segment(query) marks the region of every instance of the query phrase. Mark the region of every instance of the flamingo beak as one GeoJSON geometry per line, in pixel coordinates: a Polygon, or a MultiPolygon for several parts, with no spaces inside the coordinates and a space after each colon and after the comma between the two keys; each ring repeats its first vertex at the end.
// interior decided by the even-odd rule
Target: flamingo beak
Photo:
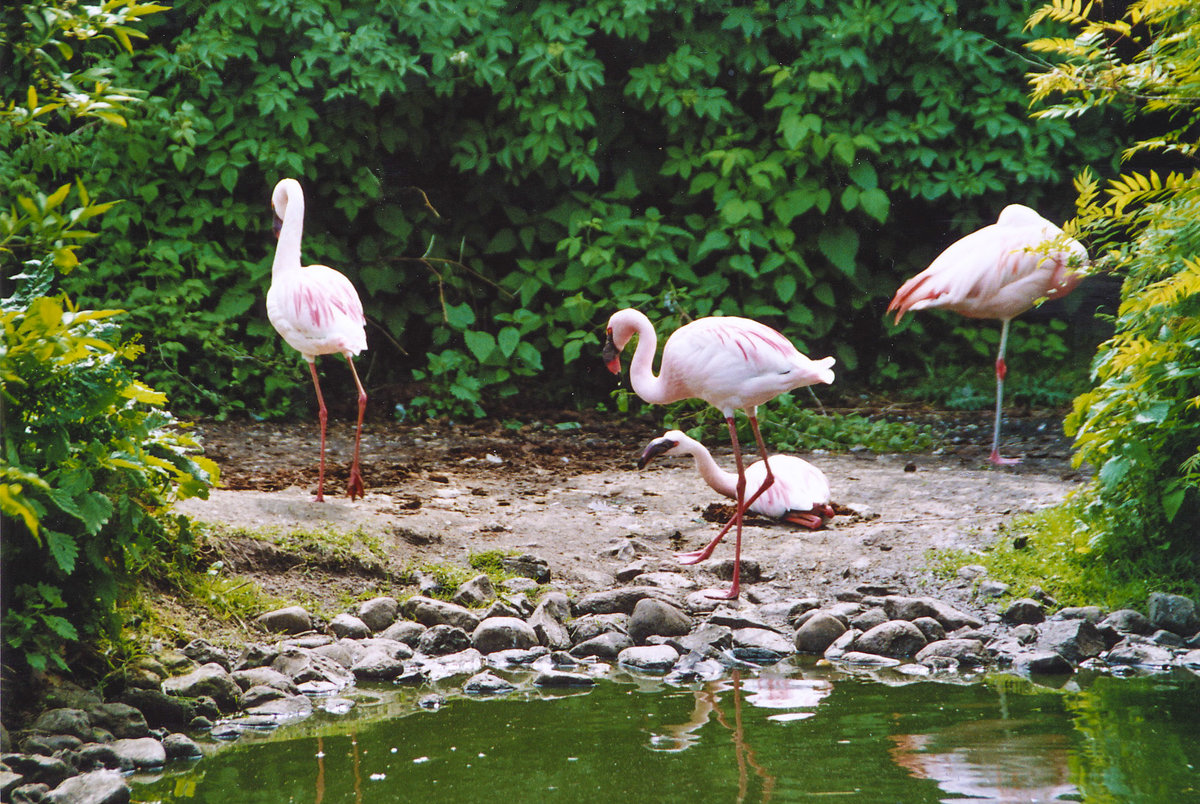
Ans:
{"type": "Polygon", "coordinates": [[[614,374],[619,374],[621,369],[619,357],[620,351],[616,346],[613,338],[613,334],[611,328],[607,330],[607,336],[605,345],[602,354],[603,359],[608,369],[614,374]]]}
{"type": "Polygon", "coordinates": [[[273,214],[273,233],[276,239],[279,237],[283,221],[275,211],[273,206],[272,208],[273,214]]]}
{"type": "Polygon", "coordinates": [[[638,468],[643,469],[647,465],[655,458],[667,452],[677,446],[677,442],[668,438],[660,438],[651,442],[645,449],[638,462],[638,468]]]}

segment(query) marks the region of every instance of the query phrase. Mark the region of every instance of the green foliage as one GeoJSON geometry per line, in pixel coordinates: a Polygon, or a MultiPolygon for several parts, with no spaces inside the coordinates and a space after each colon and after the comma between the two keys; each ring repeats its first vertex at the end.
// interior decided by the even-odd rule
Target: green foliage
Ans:
{"type": "Polygon", "coordinates": [[[1042,203],[1064,173],[1112,151],[1104,131],[1076,138],[1063,120],[1029,121],[1019,81],[1022,10],[1009,4],[834,0],[662,2],[449,0],[437,3],[300,0],[293,3],[185,0],[150,31],[152,46],[113,61],[112,82],[147,87],[149,96],[125,129],[97,126],[80,141],[90,160],[85,182],[131,200],[106,215],[103,260],[69,280],[85,304],[119,285],[127,298],[128,322],[151,348],[147,379],[191,413],[278,415],[310,403],[301,362],[274,334],[261,310],[270,267],[268,194],[285,174],[302,179],[309,197],[304,259],[342,269],[360,289],[370,323],[366,372],[373,389],[417,380],[395,392],[418,413],[478,417],[493,403],[522,394],[550,401],[593,402],[609,388],[595,364],[599,329],[612,309],[633,304],[674,315],[681,294],[691,314],[743,314],[767,320],[809,351],[835,352],[846,377],[871,377],[889,352],[913,361],[936,336],[885,338],[878,304],[954,235],[991,218],[1007,200],[1042,203]]]}
{"type": "MultiPolygon", "coordinates": [[[[1089,463],[1097,469],[1083,512],[1099,560],[1142,562],[1156,571],[1165,563],[1174,574],[1159,579],[1166,584],[1174,577],[1194,577],[1200,564],[1200,543],[1196,538],[1200,508],[1200,174],[1131,171],[1110,181],[1105,189],[1090,171],[1078,178],[1078,216],[1068,227],[1095,242],[1098,269],[1117,272],[1124,277],[1114,336],[1101,345],[1092,367],[1093,390],[1077,398],[1066,428],[1075,438],[1077,463],[1089,463]]],[[[1197,113],[1200,108],[1200,22],[1194,4],[1169,0],[1149,0],[1131,4],[1118,22],[1095,21],[1099,9],[1070,10],[1059,4],[1045,8],[1034,17],[1052,16],[1080,30],[1075,40],[1041,39],[1033,47],[1058,59],[1057,65],[1032,78],[1035,100],[1058,99],[1040,113],[1066,116],[1113,104],[1146,120],[1145,131],[1169,130],[1144,137],[1127,150],[1127,156],[1157,153],[1196,155],[1197,113]]]]}

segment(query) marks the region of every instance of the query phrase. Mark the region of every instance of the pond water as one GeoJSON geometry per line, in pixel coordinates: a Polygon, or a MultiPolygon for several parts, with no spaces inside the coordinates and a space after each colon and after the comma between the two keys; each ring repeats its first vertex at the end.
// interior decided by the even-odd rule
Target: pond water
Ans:
{"type": "MultiPolygon", "coordinates": [[[[1186,673],[1136,678],[1080,674],[1053,687],[999,674],[971,683],[909,682],[899,673],[860,675],[786,663],[760,672],[682,688],[618,673],[584,693],[541,692],[528,683],[508,695],[482,699],[450,695],[438,710],[422,709],[416,700],[430,691],[378,686],[357,689],[348,695],[356,704],[346,715],[324,712],[269,732],[249,734],[170,774],[134,779],[134,801],[239,804],[398,802],[807,802],[1080,801],[1118,804],[1200,802],[1200,678],[1186,673]]],[[[327,707],[339,712],[346,699],[335,699],[327,707]]]]}

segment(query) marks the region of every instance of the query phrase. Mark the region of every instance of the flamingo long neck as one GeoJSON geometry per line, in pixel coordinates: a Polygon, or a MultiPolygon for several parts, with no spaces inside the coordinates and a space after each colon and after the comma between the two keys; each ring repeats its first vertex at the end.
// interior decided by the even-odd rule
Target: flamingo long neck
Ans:
{"type": "Polygon", "coordinates": [[[300,267],[300,247],[302,235],[304,212],[304,200],[302,194],[289,190],[286,194],[286,203],[283,210],[281,227],[272,268],[273,274],[281,271],[300,267]]]}
{"type": "Polygon", "coordinates": [[[688,445],[688,452],[692,455],[697,469],[704,480],[714,491],[727,497],[736,499],[736,474],[723,470],[712,456],[708,449],[698,442],[688,445]]]}
{"type": "Polygon", "coordinates": [[[630,381],[635,393],[646,402],[652,404],[664,404],[676,401],[679,397],[673,394],[672,390],[662,378],[654,373],[653,362],[657,349],[657,337],[653,326],[647,318],[637,321],[636,331],[638,336],[638,342],[630,364],[630,381]]]}

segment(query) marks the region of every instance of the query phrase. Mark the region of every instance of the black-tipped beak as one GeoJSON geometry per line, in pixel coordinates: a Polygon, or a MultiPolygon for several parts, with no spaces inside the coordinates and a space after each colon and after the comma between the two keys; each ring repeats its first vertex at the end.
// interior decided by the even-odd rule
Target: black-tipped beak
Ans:
{"type": "Polygon", "coordinates": [[[277,214],[273,214],[273,233],[276,239],[279,237],[282,226],[283,221],[277,214]]]}
{"type": "Polygon", "coordinates": [[[643,469],[647,465],[655,458],[664,453],[677,446],[677,442],[668,438],[660,438],[651,442],[645,449],[638,462],[638,468],[643,469]]]}
{"type": "Polygon", "coordinates": [[[608,369],[614,374],[619,374],[621,369],[619,358],[620,350],[617,348],[613,339],[612,331],[610,328],[607,332],[606,342],[602,353],[602,357],[608,369]]]}

